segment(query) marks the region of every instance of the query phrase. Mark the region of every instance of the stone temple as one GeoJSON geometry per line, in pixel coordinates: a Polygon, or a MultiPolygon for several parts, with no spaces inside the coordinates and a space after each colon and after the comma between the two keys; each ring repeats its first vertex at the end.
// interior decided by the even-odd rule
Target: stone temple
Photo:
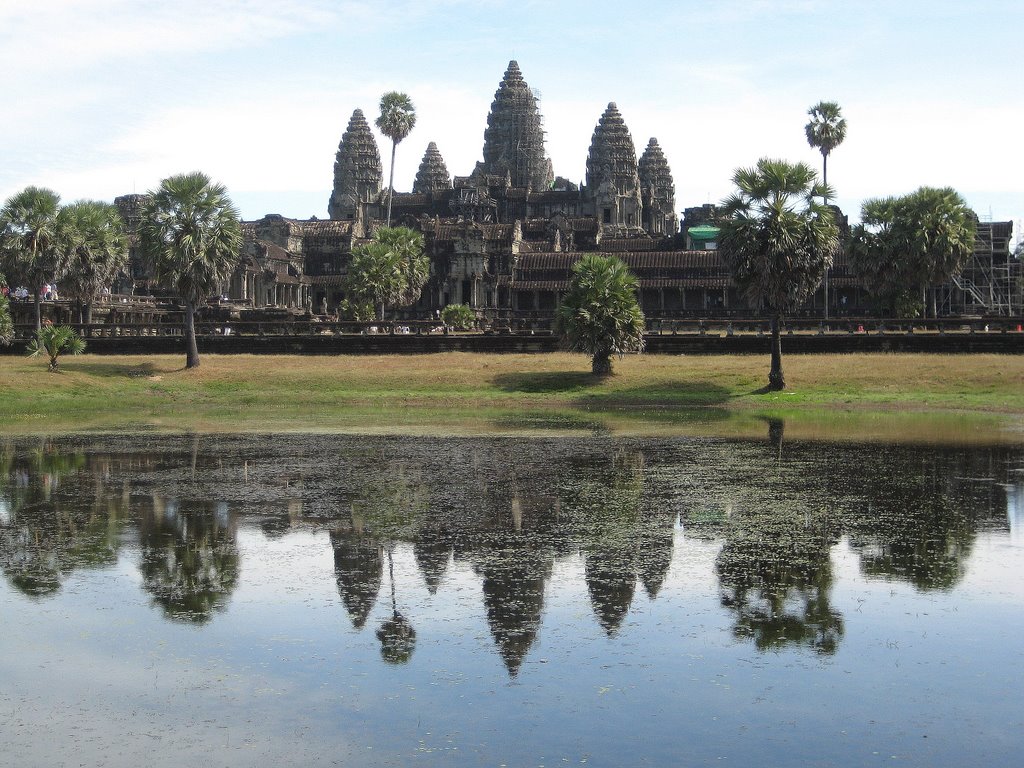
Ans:
{"type": "MultiPolygon", "coordinates": [[[[503,325],[550,319],[568,285],[572,266],[586,252],[614,253],[624,260],[639,280],[642,311],[651,319],[754,313],[737,292],[715,248],[717,213],[714,204],[687,208],[679,221],[671,167],[656,138],[650,138],[639,158],[625,118],[613,101],[596,119],[582,188],[556,175],[545,151],[545,131],[537,97],[527,84],[517,62],[511,60],[494,96],[483,132],[482,158],[467,176],[451,175],[435,142],[428,143],[410,192],[395,192],[391,222],[423,233],[432,275],[417,305],[401,312],[408,318],[430,318],[448,304],[467,303],[482,322],[503,325]]],[[[385,218],[387,195],[379,146],[363,111],[355,109],[342,135],[335,159],[328,220],[297,220],[274,215],[243,223],[245,241],[242,256],[227,291],[230,299],[258,309],[275,307],[299,313],[333,314],[344,298],[343,281],[353,246],[369,239],[385,218]]],[[[828,299],[833,316],[863,310],[867,299],[842,256],[831,272],[828,299]]],[[[141,196],[129,195],[116,200],[130,226],[141,196]]],[[[146,283],[145,267],[133,259],[134,282],[146,283]]],[[[820,289],[807,311],[820,313],[824,296],[820,289]]]]}

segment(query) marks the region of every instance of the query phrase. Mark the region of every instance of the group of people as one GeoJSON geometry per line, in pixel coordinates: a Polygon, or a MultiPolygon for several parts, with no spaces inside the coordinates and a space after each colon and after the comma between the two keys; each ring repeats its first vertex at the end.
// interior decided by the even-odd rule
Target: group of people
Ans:
{"type": "MultiPolygon", "coordinates": [[[[26,301],[30,299],[32,294],[25,286],[19,286],[12,289],[6,284],[0,287],[0,292],[5,297],[11,299],[26,301]]],[[[51,284],[47,283],[40,291],[40,298],[46,301],[58,301],[59,297],[56,284],[51,284]]]]}

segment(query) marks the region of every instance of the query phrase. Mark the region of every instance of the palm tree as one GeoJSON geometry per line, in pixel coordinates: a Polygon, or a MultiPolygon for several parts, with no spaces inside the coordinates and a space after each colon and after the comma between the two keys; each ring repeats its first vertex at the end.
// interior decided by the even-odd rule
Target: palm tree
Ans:
{"type": "Polygon", "coordinates": [[[9,303],[7,297],[0,293],[0,346],[4,346],[8,345],[13,341],[14,335],[13,323],[9,308],[9,303]]]}
{"type": "Polygon", "coordinates": [[[76,300],[79,306],[80,322],[92,323],[92,304],[102,288],[107,287],[128,264],[128,241],[121,217],[116,206],[103,202],[83,200],[62,208],[58,216],[66,241],[57,264],[62,283],[62,293],[76,300]]]}
{"type": "Polygon", "coordinates": [[[71,327],[67,326],[45,325],[37,332],[36,337],[28,344],[27,353],[31,356],[36,356],[45,351],[49,359],[48,371],[55,373],[58,369],[58,360],[61,354],[79,355],[85,350],[85,343],[71,327]]]}
{"type": "MultiPolygon", "coordinates": [[[[900,314],[915,313],[918,308],[924,309],[924,297],[928,287],[946,282],[961,270],[973,252],[976,229],[976,218],[961,196],[951,188],[922,187],[910,194],[896,198],[869,199],[862,204],[861,221],[853,230],[850,245],[851,266],[872,294],[900,314]]],[[[937,315],[933,297],[932,316],[937,315]]]]}
{"type": "Polygon", "coordinates": [[[390,172],[386,225],[390,228],[392,205],[395,156],[397,144],[409,135],[416,122],[416,117],[414,105],[407,94],[399,92],[392,91],[384,94],[380,101],[380,115],[375,122],[379,130],[386,136],[392,140],[391,167],[390,172]]]}
{"type": "Polygon", "coordinates": [[[423,253],[424,242],[422,234],[404,227],[377,229],[371,242],[358,245],[352,248],[352,257],[345,280],[345,289],[350,301],[357,305],[363,302],[371,303],[375,308],[378,320],[383,320],[385,309],[390,306],[409,306],[417,301],[429,277],[429,260],[423,253]]]}
{"type": "MultiPolygon", "coordinates": [[[[822,181],[827,187],[827,159],[831,151],[842,143],[846,134],[847,124],[841,113],[838,103],[822,101],[807,110],[811,120],[805,125],[805,133],[810,147],[819,149],[823,158],[823,172],[822,181]]],[[[829,297],[828,268],[824,276],[824,316],[827,321],[829,315],[829,297]]],[[[825,197],[826,205],[829,199],[825,197]]]]}
{"type": "Polygon", "coordinates": [[[6,273],[13,279],[23,281],[32,290],[34,298],[36,332],[41,329],[41,315],[40,296],[43,286],[53,277],[57,264],[57,257],[61,241],[58,213],[60,209],[60,196],[49,189],[31,186],[8,199],[0,212],[0,260],[6,273]]]}
{"type": "Polygon", "coordinates": [[[780,321],[783,314],[793,311],[813,295],[839,249],[838,232],[831,209],[820,198],[828,198],[830,189],[818,181],[815,172],[804,163],[790,164],[782,160],[760,159],[754,168],[738,168],[732,180],[738,190],[723,202],[724,221],[720,241],[720,252],[739,288],[754,305],[767,307],[771,312],[771,363],[768,390],[782,390],[785,384],[781,361],[780,321]]]}
{"type": "Polygon", "coordinates": [[[827,159],[832,150],[839,146],[845,138],[847,127],[846,119],[842,117],[840,106],[836,103],[822,101],[810,108],[807,112],[811,119],[805,126],[805,132],[809,145],[813,148],[819,149],[823,158],[823,172],[822,181],[827,186],[827,159]]]}
{"type": "Polygon", "coordinates": [[[199,367],[199,358],[195,336],[194,319],[196,309],[212,291],[218,290],[223,282],[229,278],[236,264],[242,240],[239,216],[223,185],[214,183],[202,172],[195,172],[167,177],[143,205],[138,233],[140,250],[152,263],[158,283],[176,292],[185,305],[186,368],[199,367]]]}
{"type": "Polygon", "coordinates": [[[610,375],[612,371],[611,356],[642,352],[644,345],[645,320],[636,298],[637,282],[623,261],[617,257],[586,254],[574,266],[570,288],[559,307],[556,317],[556,330],[560,333],[570,349],[591,355],[593,375],[610,375]]]}

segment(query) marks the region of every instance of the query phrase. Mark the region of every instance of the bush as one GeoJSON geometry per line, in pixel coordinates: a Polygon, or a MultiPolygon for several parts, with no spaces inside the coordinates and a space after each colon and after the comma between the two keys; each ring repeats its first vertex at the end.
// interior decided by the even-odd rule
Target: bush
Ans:
{"type": "Polygon", "coordinates": [[[49,371],[54,372],[58,370],[58,359],[63,354],[79,355],[85,350],[85,341],[69,326],[44,325],[37,333],[36,338],[31,341],[26,352],[31,356],[35,356],[45,352],[49,359],[49,371]]]}
{"type": "Polygon", "coordinates": [[[445,325],[450,326],[458,330],[468,330],[474,328],[476,324],[476,314],[472,308],[465,304],[453,304],[445,307],[441,313],[441,318],[445,325]]]}

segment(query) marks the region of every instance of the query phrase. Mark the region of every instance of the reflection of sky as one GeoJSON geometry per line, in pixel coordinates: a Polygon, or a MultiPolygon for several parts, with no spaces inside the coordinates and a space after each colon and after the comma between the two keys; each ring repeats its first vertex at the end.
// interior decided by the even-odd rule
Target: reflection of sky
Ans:
{"type": "Polygon", "coordinates": [[[0,496],[0,525],[9,525],[11,522],[11,513],[10,504],[7,498],[0,496]]]}
{"type": "Polygon", "coordinates": [[[905,764],[1013,764],[1024,744],[1015,709],[1024,675],[1015,658],[1024,624],[1024,601],[1015,585],[1024,563],[1024,548],[1009,546],[1006,531],[986,531],[978,536],[965,580],[949,593],[920,593],[905,583],[864,579],[856,552],[844,541],[832,549],[835,579],[829,604],[844,616],[845,632],[836,655],[824,658],[794,646],[764,654],[731,632],[735,615],[721,605],[714,563],[722,542],[687,537],[677,530],[673,563],[657,599],[651,601],[639,584],[628,615],[613,638],[606,635],[595,618],[585,580],[585,555],[575,549],[557,559],[547,584],[541,628],[514,681],[507,676],[487,623],[480,578],[469,559],[452,559],[436,595],[428,593],[409,544],[398,544],[393,552],[397,606],[417,631],[416,647],[409,665],[383,665],[375,630],[391,613],[387,566],[376,603],[363,631],[353,630],[337,591],[327,531],[301,530],[270,538],[244,523],[238,533],[241,576],[226,609],[202,627],[167,621],[140,586],[136,548],[127,548],[113,569],[74,572],[57,596],[29,601],[0,581],[0,612],[7,628],[0,638],[0,721],[14,725],[0,732],[0,755],[28,755],[27,764],[58,764],[72,757],[86,764],[182,765],[195,761],[226,766],[264,764],[424,765],[649,764],[690,764],[863,765],[893,754],[905,764]]]}

